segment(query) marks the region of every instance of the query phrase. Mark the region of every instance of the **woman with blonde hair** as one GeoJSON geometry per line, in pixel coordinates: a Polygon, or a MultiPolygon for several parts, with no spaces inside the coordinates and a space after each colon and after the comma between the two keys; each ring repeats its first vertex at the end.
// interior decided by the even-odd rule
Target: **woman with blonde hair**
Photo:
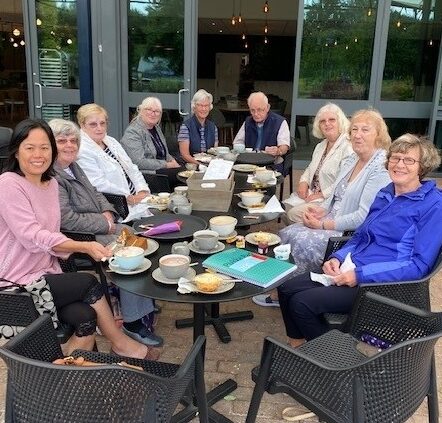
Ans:
{"type": "Polygon", "coordinates": [[[218,146],[218,131],[215,124],[208,118],[208,116],[213,107],[213,96],[204,89],[199,89],[194,95],[191,102],[192,116],[181,125],[178,135],[179,148],[182,159],[187,162],[198,164],[197,160],[193,158],[193,154],[207,151],[209,148],[218,146]]]}
{"type": "MultiPolygon", "coordinates": [[[[354,152],[344,160],[332,189],[332,193],[321,206],[311,205],[303,215],[303,222],[290,225],[280,231],[281,243],[289,243],[291,247],[291,253],[297,265],[296,275],[308,271],[319,271],[324,256],[328,240],[332,236],[341,236],[344,230],[355,230],[364,220],[377,192],[391,181],[385,168],[386,152],[390,145],[391,141],[386,124],[379,112],[375,110],[366,109],[356,112],[352,117],[350,123],[350,140],[354,152]]],[[[261,305],[275,305],[275,298],[269,297],[253,299],[261,305]]]]}
{"type": "Polygon", "coordinates": [[[302,175],[296,191],[285,202],[288,206],[293,205],[287,213],[289,221],[301,223],[303,214],[313,202],[318,206],[332,194],[332,188],[338,174],[342,161],[353,152],[350,144],[348,131],[349,121],[340,107],[332,103],[328,103],[320,108],[315,117],[313,124],[313,135],[317,138],[324,139],[315,146],[311,162],[302,175]]]}

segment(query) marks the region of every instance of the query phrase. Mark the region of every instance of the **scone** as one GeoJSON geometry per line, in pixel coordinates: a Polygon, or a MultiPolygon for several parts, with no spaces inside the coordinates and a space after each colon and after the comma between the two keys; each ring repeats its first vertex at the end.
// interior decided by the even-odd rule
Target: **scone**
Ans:
{"type": "Polygon", "coordinates": [[[212,292],[216,290],[219,286],[222,280],[222,279],[219,275],[215,274],[208,273],[204,273],[199,275],[195,276],[194,281],[199,291],[204,292],[212,292]]]}

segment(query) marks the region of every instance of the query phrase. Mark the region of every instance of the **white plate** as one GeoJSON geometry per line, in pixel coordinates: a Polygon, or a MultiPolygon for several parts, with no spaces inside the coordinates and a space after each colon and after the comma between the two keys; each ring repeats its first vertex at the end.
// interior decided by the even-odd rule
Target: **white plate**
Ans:
{"type": "Polygon", "coordinates": [[[193,241],[189,243],[189,249],[194,252],[200,254],[213,254],[224,250],[225,249],[225,245],[221,242],[218,242],[217,246],[213,249],[211,250],[202,250],[197,247],[194,243],[193,241]]]}
{"type": "MultiPolygon", "coordinates": [[[[164,284],[177,285],[178,285],[178,282],[179,278],[175,279],[170,279],[165,277],[162,273],[160,268],[156,268],[152,273],[152,277],[157,281],[164,284]]],[[[185,278],[189,280],[191,280],[196,276],[196,272],[193,268],[189,268],[188,271],[184,277],[185,278]]]]}
{"type": "Polygon", "coordinates": [[[221,236],[218,237],[219,240],[226,240],[232,237],[236,237],[238,234],[236,230],[235,230],[228,235],[223,237],[221,236]]]}
{"type": "Polygon", "coordinates": [[[265,207],[265,203],[261,203],[257,206],[258,205],[252,206],[246,206],[240,201],[239,203],[238,201],[238,206],[241,208],[248,210],[254,210],[261,209],[265,207]]]}
{"type": "MultiPolygon", "coordinates": [[[[281,241],[280,237],[278,235],[266,232],[262,232],[269,235],[270,236],[268,244],[270,246],[272,246],[280,243],[281,241]]],[[[254,245],[258,245],[258,242],[254,240],[256,239],[253,237],[259,232],[252,232],[254,233],[250,233],[245,236],[245,240],[249,243],[254,245]]]]}
{"type": "MultiPolygon", "coordinates": [[[[159,246],[159,243],[153,239],[147,238],[148,247],[144,250],[144,255],[145,257],[152,254],[153,253],[158,250],[159,246]]],[[[115,248],[115,251],[113,249],[114,253],[116,251],[119,249],[114,247],[116,243],[117,242],[113,242],[107,245],[107,247],[111,249],[115,248]]]]}
{"type": "MultiPolygon", "coordinates": [[[[209,292],[196,290],[198,293],[212,295],[220,294],[226,292],[230,290],[235,286],[235,282],[226,282],[221,285],[214,291],[209,292]]],[[[232,279],[232,277],[227,275],[219,274],[217,275],[221,276],[224,279],[232,279]]]]}
{"type": "Polygon", "coordinates": [[[197,153],[196,155],[195,153],[193,157],[198,161],[202,163],[209,163],[212,159],[214,157],[205,153],[197,153]]]}
{"type": "Polygon", "coordinates": [[[114,272],[119,274],[126,275],[132,275],[144,272],[150,268],[152,264],[150,260],[146,258],[144,258],[142,263],[141,266],[133,270],[125,270],[121,269],[117,266],[114,265],[110,263],[109,265],[109,269],[114,272]]]}
{"type": "Polygon", "coordinates": [[[257,167],[256,165],[248,164],[237,164],[232,167],[235,171],[250,173],[255,171],[257,167]]]}
{"type": "Polygon", "coordinates": [[[184,178],[188,178],[193,175],[193,173],[196,171],[192,170],[184,170],[186,171],[182,171],[178,173],[178,176],[180,176],[184,178]]]}

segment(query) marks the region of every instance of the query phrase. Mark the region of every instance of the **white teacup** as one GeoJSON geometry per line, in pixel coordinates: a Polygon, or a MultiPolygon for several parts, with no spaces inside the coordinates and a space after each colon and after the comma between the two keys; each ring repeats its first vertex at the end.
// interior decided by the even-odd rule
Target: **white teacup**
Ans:
{"type": "Polygon", "coordinates": [[[273,170],[264,169],[262,170],[256,170],[255,173],[255,177],[258,181],[263,182],[267,182],[269,181],[273,178],[274,174],[273,170]]]}
{"type": "Polygon", "coordinates": [[[229,235],[233,232],[238,221],[235,217],[224,215],[220,215],[222,216],[218,216],[212,217],[209,221],[210,229],[218,233],[220,237],[225,237],[229,235]]]}
{"type": "Polygon", "coordinates": [[[281,260],[288,260],[290,257],[290,251],[291,253],[290,245],[281,245],[274,247],[273,251],[276,259],[281,260]]]}
{"type": "Polygon", "coordinates": [[[183,195],[187,195],[188,190],[188,186],[176,186],[174,189],[174,191],[176,194],[183,195]]]}
{"type": "Polygon", "coordinates": [[[185,255],[177,254],[169,254],[164,256],[159,259],[159,267],[162,273],[166,278],[171,279],[178,279],[186,274],[189,268],[190,261],[190,257],[185,255]]]}
{"type": "Polygon", "coordinates": [[[239,194],[241,198],[242,204],[247,207],[256,205],[261,203],[264,196],[264,194],[260,192],[254,191],[244,191],[239,194]]]}
{"type": "Polygon", "coordinates": [[[185,204],[179,204],[173,207],[173,212],[177,214],[190,215],[192,212],[192,203],[189,203],[185,204]]]}
{"type": "Polygon", "coordinates": [[[124,247],[115,252],[114,256],[109,259],[109,263],[124,270],[134,270],[139,267],[143,263],[144,257],[144,249],[139,247],[130,246],[128,247],[124,247]]]}
{"type": "Polygon", "coordinates": [[[202,230],[196,231],[193,235],[193,242],[195,246],[199,249],[203,251],[209,251],[215,249],[218,244],[218,240],[219,234],[212,230],[202,230]]]}

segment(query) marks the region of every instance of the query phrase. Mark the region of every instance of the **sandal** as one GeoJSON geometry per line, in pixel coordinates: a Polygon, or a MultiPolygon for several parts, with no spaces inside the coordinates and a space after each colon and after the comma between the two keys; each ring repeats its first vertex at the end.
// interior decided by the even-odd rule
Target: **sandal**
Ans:
{"type": "Polygon", "coordinates": [[[146,360],[157,361],[161,355],[162,349],[159,348],[147,347],[147,353],[145,357],[143,358],[146,360]]]}

